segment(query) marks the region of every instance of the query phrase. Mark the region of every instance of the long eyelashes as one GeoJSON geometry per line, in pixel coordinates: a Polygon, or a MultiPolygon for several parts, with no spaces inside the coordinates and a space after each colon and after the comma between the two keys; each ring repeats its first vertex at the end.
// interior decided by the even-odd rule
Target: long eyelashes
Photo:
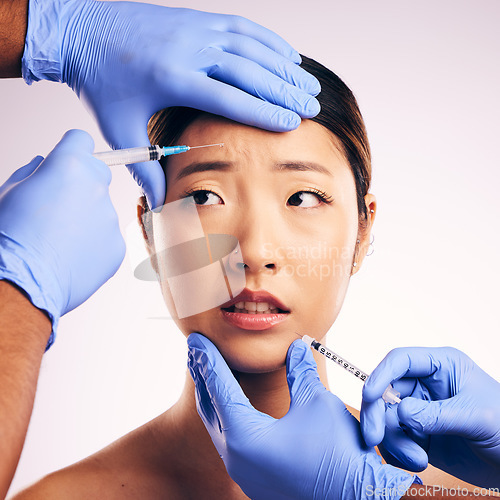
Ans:
{"type": "Polygon", "coordinates": [[[195,203],[198,205],[204,206],[207,201],[209,201],[211,195],[218,197],[222,203],[212,203],[209,205],[216,204],[224,204],[223,200],[218,194],[211,190],[207,189],[199,188],[195,188],[197,189],[186,190],[180,198],[185,198],[192,197],[195,203]]]}
{"type": "MultiPolygon", "coordinates": [[[[215,192],[210,189],[198,188],[187,190],[180,197],[183,198],[193,197],[196,204],[204,206],[206,204],[202,200],[208,201],[209,194],[216,196],[222,201],[222,204],[224,204],[222,197],[215,192]]],[[[330,204],[334,201],[333,197],[324,191],[316,188],[311,188],[307,189],[298,191],[287,200],[287,204],[291,198],[296,195],[302,193],[310,193],[315,195],[322,203],[326,204],[330,204]]]]}
{"type": "Polygon", "coordinates": [[[331,204],[334,200],[332,196],[325,192],[316,188],[310,188],[310,189],[299,192],[307,192],[315,194],[323,203],[327,204],[331,204]]]}

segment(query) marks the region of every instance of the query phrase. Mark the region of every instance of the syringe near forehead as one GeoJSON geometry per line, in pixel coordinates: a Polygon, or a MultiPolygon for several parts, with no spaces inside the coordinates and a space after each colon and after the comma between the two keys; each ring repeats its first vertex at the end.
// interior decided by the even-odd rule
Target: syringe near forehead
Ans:
{"type": "Polygon", "coordinates": [[[104,152],[94,153],[94,157],[104,162],[109,166],[122,165],[128,165],[132,164],[158,160],[162,157],[165,156],[183,153],[193,149],[217,146],[223,147],[224,143],[220,143],[218,144],[214,144],[198,146],[181,146],[161,147],[157,145],[144,147],[140,147],[116,150],[104,152]]]}

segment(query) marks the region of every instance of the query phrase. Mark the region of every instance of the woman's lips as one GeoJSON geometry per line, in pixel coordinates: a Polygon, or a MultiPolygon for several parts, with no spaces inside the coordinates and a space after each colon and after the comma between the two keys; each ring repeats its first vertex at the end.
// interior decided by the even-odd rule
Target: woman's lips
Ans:
{"type": "Polygon", "coordinates": [[[222,305],[221,308],[225,309],[234,306],[239,303],[244,302],[268,303],[269,307],[273,309],[277,308],[285,312],[289,312],[286,305],[285,305],[276,297],[265,290],[256,290],[256,291],[245,288],[235,297],[231,300],[222,305]]]}
{"type": "Polygon", "coordinates": [[[231,312],[227,310],[221,309],[223,319],[230,324],[239,328],[247,330],[265,330],[273,327],[281,323],[287,319],[290,313],[288,313],[255,314],[235,312],[231,312]]]}
{"type": "Polygon", "coordinates": [[[287,319],[290,313],[279,299],[268,292],[264,290],[255,291],[245,288],[240,294],[221,306],[221,310],[223,318],[226,322],[236,327],[247,330],[263,330],[271,328],[281,323],[287,319]]]}

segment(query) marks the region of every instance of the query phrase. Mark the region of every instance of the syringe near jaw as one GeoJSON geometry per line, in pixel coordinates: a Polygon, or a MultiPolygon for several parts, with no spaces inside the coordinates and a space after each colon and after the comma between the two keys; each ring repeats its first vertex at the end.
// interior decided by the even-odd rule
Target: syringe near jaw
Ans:
{"type": "MultiPolygon", "coordinates": [[[[367,374],[325,346],[320,343],[315,339],[307,335],[300,336],[304,342],[312,348],[344,369],[362,381],[365,382],[369,375],[367,374]]],[[[391,404],[396,404],[401,402],[400,395],[390,384],[383,393],[382,397],[385,402],[391,404]]]]}

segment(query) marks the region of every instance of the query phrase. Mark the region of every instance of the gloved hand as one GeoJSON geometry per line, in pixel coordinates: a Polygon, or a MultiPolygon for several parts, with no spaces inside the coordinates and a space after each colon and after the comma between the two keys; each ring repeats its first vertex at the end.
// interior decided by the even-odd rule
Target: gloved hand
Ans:
{"type": "Polygon", "coordinates": [[[195,384],[198,411],[231,477],[251,499],[354,499],[379,498],[384,491],[387,495],[382,498],[400,498],[413,482],[412,475],[383,464],[374,449],[366,446],[360,433],[359,424],[338,398],[325,389],[318,376],[315,362],[311,352],[300,339],[291,344],[287,356],[287,377],[291,398],[290,410],[282,419],[275,419],[254,409],[251,405],[216,347],[204,336],[195,333],[188,336],[189,368],[195,384]]]}
{"type": "Polygon", "coordinates": [[[410,347],[393,349],[369,377],[364,387],[361,414],[361,427],[366,443],[372,446],[378,445],[387,462],[415,471],[425,469],[428,461],[435,466],[470,483],[486,487],[500,487],[500,384],[481,369],[467,356],[459,350],[449,347],[435,348],[410,347]],[[391,382],[404,398],[399,405],[386,406],[380,396],[391,382]]]}
{"type": "Polygon", "coordinates": [[[92,156],[94,144],[92,139],[85,131],[73,130],[67,133],[45,160],[39,155],[25,166],[17,170],[0,188],[0,279],[9,280],[25,291],[34,305],[47,312],[52,322],[52,332],[47,348],[52,344],[59,317],[81,304],[115,273],[123,259],[125,251],[124,242],[119,229],[117,215],[110,200],[108,189],[112,174],[105,164],[92,156]]]}
{"type": "MultiPolygon", "coordinates": [[[[320,87],[318,81],[299,67],[300,55],[276,34],[244,18],[130,2],[100,2],[89,0],[30,0],[28,29],[22,66],[24,79],[28,82],[44,79],[65,82],[86,102],[95,116],[108,143],[115,149],[149,145],[146,128],[150,116],[161,109],[172,106],[186,106],[221,115],[237,121],[275,131],[292,130],[300,124],[300,117],[313,117],[319,112],[319,103],[311,96],[319,94],[320,87]]],[[[145,191],[151,208],[163,204],[165,192],[164,178],[159,163],[132,166],[132,174],[145,191]]]]}

